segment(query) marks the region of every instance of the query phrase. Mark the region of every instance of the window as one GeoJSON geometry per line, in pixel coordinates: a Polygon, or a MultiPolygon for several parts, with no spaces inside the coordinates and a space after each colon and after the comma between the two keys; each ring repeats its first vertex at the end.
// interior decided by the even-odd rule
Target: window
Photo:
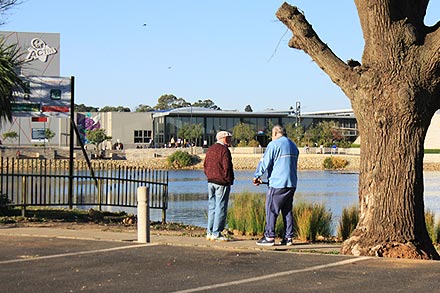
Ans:
{"type": "Polygon", "coordinates": [[[134,143],[150,143],[151,141],[152,131],[150,130],[135,130],[134,133],[134,143]]]}
{"type": "Polygon", "coordinates": [[[35,141],[39,141],[44,140],[46,139],[45,130],[44,128],[32,128],[32,140],[35,141]]]}

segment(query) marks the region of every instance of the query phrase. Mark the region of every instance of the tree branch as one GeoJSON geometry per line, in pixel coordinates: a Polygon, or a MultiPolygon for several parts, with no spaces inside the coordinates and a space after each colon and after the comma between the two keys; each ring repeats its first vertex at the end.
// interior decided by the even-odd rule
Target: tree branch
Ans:
{"type": "Polygon", "coordinates": [[[424,59],[422,63],[422,71],[427,77],[427,87],[433,94],[435,101],[437,109],[440,109],[440,50],[440,29],[438,26],[437,29],[426,35],[425,39],[425,43],[422,49],[421,55],[424,59]]]}
{"type": "MultiPolygon", "coordinates": [[[[289,42],[289,47],[301,50],[310,56],[317,64],[331,79],[337,85],[347,94],[347,91],[351,92],[358,77],[357,71],[361,68],[359,66],[353,67],[350,66],[338,58],[326,44],[322,42],[305,17],[297,8],[286,3],[284,3],[279,9],[276,14],[277,18],[287,26],[292,31],[293,36],[289,42]]],[[[358,65],[358,63],[350,63],[358,65]]]]}

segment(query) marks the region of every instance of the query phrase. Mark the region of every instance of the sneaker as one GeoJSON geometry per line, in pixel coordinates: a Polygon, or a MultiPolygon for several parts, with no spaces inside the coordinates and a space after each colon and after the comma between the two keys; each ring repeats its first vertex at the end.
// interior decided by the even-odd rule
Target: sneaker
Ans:
{"type": "Polygon", "coordinates": [[[256,243],[257,245],[266,246],[273,246],[275,243],[275,241],[272,237],[272,239],[264,237],[263,238],[257,241],[256,243]]]}
{"type": "Polygon", "coordinates": [[[292,238],[283,238],[280,243],[280,245],[284,245],[289,246],[293,245],[293,243],[292,238]]]}
{"type": "Polygon", "coordinates": [[[214,235],[208,233],[206,236],[206,240],[211,241],[215,238],[214,235]]]}
{"type": "Polygon", "coordinates": [[[230,239],[226,237],[222,236],[217,236],[219,237],[212,236],[212,239],[211,240],[218,242],[226,242],[230,241],[230,239]]]}

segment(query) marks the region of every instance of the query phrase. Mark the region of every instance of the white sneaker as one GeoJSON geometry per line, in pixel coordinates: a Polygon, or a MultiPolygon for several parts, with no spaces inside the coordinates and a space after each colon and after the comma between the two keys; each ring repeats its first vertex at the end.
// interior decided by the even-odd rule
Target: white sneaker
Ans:
{"type": "Polygon", "coordinates": [[[226,242],[230,241],[230,238],[224,237],[225,236],[221,236],[217,237],[213,237],[213,239],[211,240],[218,242],[226,242]]]}

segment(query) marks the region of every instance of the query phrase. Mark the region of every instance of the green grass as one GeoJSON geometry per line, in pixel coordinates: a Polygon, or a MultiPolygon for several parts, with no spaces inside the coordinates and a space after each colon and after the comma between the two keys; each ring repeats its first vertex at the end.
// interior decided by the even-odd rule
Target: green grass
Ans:
{"type": "Polygon", "coordinates": [[[440,149],[425,149],[424,152],[426,154],[440,154],[440,149]]]}

